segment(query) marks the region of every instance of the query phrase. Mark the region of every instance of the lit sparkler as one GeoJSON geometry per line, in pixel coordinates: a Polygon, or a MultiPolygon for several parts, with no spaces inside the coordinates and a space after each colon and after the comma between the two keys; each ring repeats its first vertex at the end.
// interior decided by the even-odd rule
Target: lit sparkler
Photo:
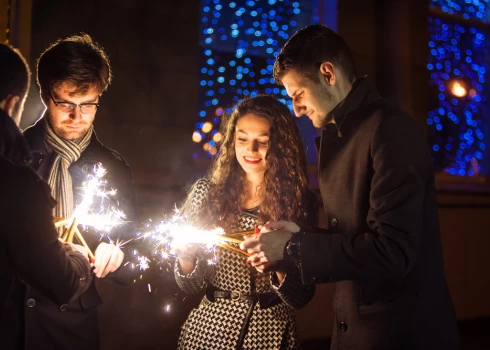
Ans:
{"type": "Polygon", "coordinates": [[[226,234],[222,228],[216,228],[207,230],[196,227],[187,223],[185,217],[175,208],[176,214],[168,221],[162,221],[153,227],[147,226],[148,231],[140,233],[138,239],[150,240],[153,244],[153,248],[156,254],[165,260],[174,255],[176,247],[197,244],[202,246],[209,252],[213,252],[217,246],[248,256],[250,255],[232,244],[240,244],[243,240],[243,236],[249,234],[253,234],[255,231],[247,231],[230,234],[226,234]]]}
{"type": "Polygon", "coordinates": [[[75,209],[72,216],[67,219],[59,219],[55,221],[55,226],[58,227],[64,226],[68,229],[62,234],[61,239],[66,242],[72,242],[74,237],[84,246],[89,250],[89,255],[93,260],[94,256],[80,232],[77,226],[79,224],[85,227],[92,227],[101,233],[108,234],[115,227],[119,226],[124,223],[125,216],[124,212],[105,203],[105,199],[116,195],[117,192],[114,188],[109,191],[105,191],[106,182],[104,178],[107,172],[99,162],[93,169],[93,175],[89,175],[82,188],[83,192],[82,200],[75,209]],[[101,198],[101,203],[97,209],[94,204],[96,198],[101,198]]]}

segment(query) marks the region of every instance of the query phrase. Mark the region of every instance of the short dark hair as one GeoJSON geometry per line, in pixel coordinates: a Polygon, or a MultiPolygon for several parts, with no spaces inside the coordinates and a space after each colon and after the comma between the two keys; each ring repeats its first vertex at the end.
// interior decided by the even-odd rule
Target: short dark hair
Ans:
{"type": "Polygon", "coordinates": [[[281,85],[284,75],[293,69],[298,72],[313,80],[317,79],[319,65],[324,62],[331,62],[341,69],[349,81],[354,81],[356,77],[354,64],[351,52],[344,40],[336,33],[324,25],[318,24],[308,26],[296,32],[286,43],[277,57],[274,66],[274,76],[276,83],[281,85]]]}
{"type": "Polygon", "coordinates": [[[112,79],[112,74],[108,56],[100,45],[93,41],[89,35],[83,34],[77,35],[56,41],[47,48],[41,55],[37,61],[37,82],[43,93],[51,92],[56,85],[65,82],[75,85],[76,89],[72,94],[84,94],[88,92],[90,88],[95,87],[100,94],[106,90],[112,79]]]}
{"type": "Polygon", "coordinates": [[[0,43],[0,97],[0,101],[2,101],[10,95],[20,96],[21,101],[25,97],[29,89],[30,81],[30,70],[26,61],[20,52],[20,51],[7,44],[0,43]]]}

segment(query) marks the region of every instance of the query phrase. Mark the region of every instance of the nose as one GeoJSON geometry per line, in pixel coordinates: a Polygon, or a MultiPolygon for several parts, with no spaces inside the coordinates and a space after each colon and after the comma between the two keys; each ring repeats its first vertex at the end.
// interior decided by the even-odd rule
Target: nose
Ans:
{"type": "Polygon", "coordinates": [[[70,115],[71,119],[76,120],[80,120],[82,119],[82,115],[81,111],[80,106],[75,106],[70,113],[70,115]]]}
{"type": "Polygon", "coordinates": [[[248,151],[253,152],[257,152],[258,150],[258,141],[256,140],[252,140],[248,148],[248,151]]]}
{"type": "Polygon", "coordinates": [[[293,101],[293,106],[294,112],[296,116],[296,117],[300,117],[306,112],[306,108],[305,107],[300,105],[295,101],[293,101]]]}

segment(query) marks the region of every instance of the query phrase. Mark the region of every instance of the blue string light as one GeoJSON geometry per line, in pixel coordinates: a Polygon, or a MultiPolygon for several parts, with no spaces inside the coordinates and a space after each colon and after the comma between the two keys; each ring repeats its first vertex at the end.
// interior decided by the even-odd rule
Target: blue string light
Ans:
{"type": "MultiPolygon", "coordinates": [[[[452,175],[465,176],[490,175],[490,156],[485,153],[487,138],[490,132],[490,119],[488,115],[488,91],[490,91],[486,75],[490,68],[490,30],[476,28],[469,23],[432,16],[428,20],[429,28],[429,54],[427,68],[430,72],[430,82],[431,96],[427,121],[434,161],[436,168],[452,175]]],[[[431,4],[450,14],[457,14],[469,19],[475,19],[485,22],[490,16],[489,0],[466,0],[454,1],[432,0],[431,4]]]]}
{"type": "Polygon", "coordinates": [[[430,4],[436,7],[449,14],[455,14],[463,16],[463,18],[468,19],[473,19],[481,21],[489,24],[490,18],[489,10],[488,6],[489,0],[459,0],[455,1],[447,0],[431,0],[430,4]]]}
{"type": "MultiPolygon", "coordinates": [[[[217,130],[220,118],[224,112],[231,113],[231,107],[247,96],[254,96],[265,92],[281,96],[287,96],[285,89],[279,88],[271,77],[275,58],[289,37],[299,29],[309,24],[318,23],[317,0],[312,0],[299,2],[291,0],[271,0],[267,1],[251,0],[239,0],[231,2],[219,0],[201,0],[200,55],[200,75],[198,121],[194,135],[202,135],[192,139],[201,145],[203,150],[193,154],[193,158],[198,158],[203,151],[208,156],[215,155],[220,136],[217,130]],[[206,122],[210,122],[214,128],[204,133],[210,127],[206,122]]],[[[291,105],[289,100],[287,104],[290,109],[291,105]]]]}

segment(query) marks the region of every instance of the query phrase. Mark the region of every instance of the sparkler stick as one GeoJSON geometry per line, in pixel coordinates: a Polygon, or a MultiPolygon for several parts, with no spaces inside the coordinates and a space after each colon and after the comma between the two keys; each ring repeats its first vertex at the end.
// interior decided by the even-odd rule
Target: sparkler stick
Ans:
{"type": "Polygon", "coordinates": [[[255,233],[257,232],[254,230],[249,230],[245,231],[242,231],[230,233],[226,233],[222,235],[226,237],[237,238],[243,240],[243,236],[256,234],[255,233]]]}
{"type": "Polygon", "coordinates": [[[243,242],[243,239],[240,239],[226,236],[222,235],[218,235],[218,239],[221,241],[230,243],[234,243],[239,244],[243,242]]]}
{"type": "Polygon", "coordinates": [[[77,224],[78,224],[76,218],[73,218],[71,222],[69,227],[64,231],[61,237],[61,240],[64,242],[72,242],[73,240],[73,231],[77,224]]]}
{"type": "Polygon", "coordinates": [[[54,223],[56,228],[58,228],[67,224],[70,221],[67,219],[61,218],[57,218],[54,223]]]}
{"type": "Polygon", "coordinates": [[[57,228],[69,225],[60,237],[63,242],[73,242],[73,238],[76,237],[80,244],[87,248],[89,257],[94,259],[94,255],[77,226],[80,224],[84,226],[90,226],[107,234],[112,228],[122,224],[125,217],[124,212],[111,207],[110,208],[102,207],[98,210],[93,207],[95,197],[105,198],[116,195],[116,190],[106,191],[104,178],[106,171],[99,162],[93,169],[94,174],[89,176],[83,185],[84,194],[81,201],[74,210],[73,215],[69,218],[57,218],[54,223],[57,228]]]}
{"type": "Polygon", "coordinates": [[[225,249],[227,249],[241,254],[247,257],[251,256],[246,252],[238,248],[237,248],[225,243],[217,243],[217,245],[225,249]]]}
{"type": "Polygon", "coordinates": [[[82,245],[88,249],[88,254],[91,259],[95,259],[94,253],[93,253],[88,245],[82,235],[78,229],[78,227],[75,227],[75,235],[78,240],[82,245]]]}
{"type": "Polygon", "coordinates": [[[76,217],[74,217],[72,222],[71,225],[68,230],[67,235],[66,241],[71,242],[73,242],[74,233],[76,228],[78,224],[78,221],[76,217]]]}

